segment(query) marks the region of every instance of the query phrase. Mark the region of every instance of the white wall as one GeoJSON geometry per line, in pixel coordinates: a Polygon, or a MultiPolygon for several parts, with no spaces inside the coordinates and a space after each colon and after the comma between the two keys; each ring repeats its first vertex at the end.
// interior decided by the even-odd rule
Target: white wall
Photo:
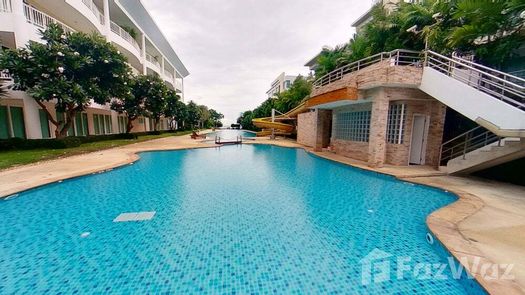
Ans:
{"type": "Polygon", "coordinates": [[[420,89],[463,115],[495,133],[502,136],[513,136],[509,133],[515,133],[516,137],[520,133],[525,133],[525,111],[516,108],[494,97],[493,97],[429,67],[425,67],[424,70],[420,89]]]}

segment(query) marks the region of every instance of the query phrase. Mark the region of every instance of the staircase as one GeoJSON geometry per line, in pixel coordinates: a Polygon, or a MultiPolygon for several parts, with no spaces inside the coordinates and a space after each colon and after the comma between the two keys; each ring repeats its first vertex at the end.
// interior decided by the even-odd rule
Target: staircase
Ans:
{"type": "Polygon", "coordinates": [[[525,156],[525,79],[480,65],[468,60],[455,57],[450,58],[428,50],[425,54],[424,70],[420,89],[480,125],[442,144],[440,158],[440,168],[450,174],[467,174],[495,166],[525,156]]]}
{"type": "Polygon", "coordinates": [[[452,174],[466,174],[489,168],[510,161],[521,158],[525,156],[525,138],[501,137],[482,127],[478,126],[442,144],[440,155],[440,170],[452,174]]]}
{"type": "Polygon", "coordinates": [[[459,58],[450,58],[428,50],[425,55],[425,63],[420,89],[453,109],[499,136],[504,137],[525,137],[525,79],[499,71],[459,58]]]}

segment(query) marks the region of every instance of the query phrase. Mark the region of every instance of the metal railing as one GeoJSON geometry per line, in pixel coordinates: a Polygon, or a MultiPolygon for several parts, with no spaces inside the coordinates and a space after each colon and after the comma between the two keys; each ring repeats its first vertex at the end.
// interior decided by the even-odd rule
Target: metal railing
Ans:
{"type": "Polygon", "coordinates": [[[63,28],[65,32],[74,32],[75,30],[54,18],[24,3],[24,14],[28,22],[42,29],[46,29],[49,25],[54,23],[59,25],[63,28]]]}
{"type": "Polygon", "coordinates": [[[0,0],[0,13],[8,13],[12,12],[11,0],[0,0]]]}
{"type": "Polygon", "coordinates": [[[523,70],[521,70],[509,72],[509,74],[510,74],[517,77],[522,78],[524,78],[525,80],[525,69],[523,70]]]}
{"type": "Polygon", "coordinates": [[[389,61],[391,66],[422,66],[423,56],[422,52],[408,50],[398,49],[390,52],[382,52],[357,61],[351,63],[336,69],[316,80],[313,84],[315,88],[318,88],[324,86],[341,79],[348,74],[362,69],[374,64],[385,61],[389,61]]]}
{"type": "Polygon", "coordinates": [[[525,109],[525,79],[478,64],[471,61],[455,57],[451,58],[442,55],[428,50],[425,55],[425,65],[453,78],[478,90],[488,94],[511,105],[520,109],[525,109]]]}
{"type": "Polygon", "coordinates": [[[500,146],[502,137],[495,134],[480,126],[478,126],[443,143],[440,148],[440,156],[439,161],[440,165],[446,165],[446,162],[459,157],[466,158],[466,154],[470,152],[498,141],[498,146],[500,146]]]}
{"type": "Polygon", "coordinates": [[[12,78],[10,74],[7,70],[0,70],[0,80],[11,80],[12,78]]]}
{"type": "Polygon", "coordinates": [[[100,10],[94,3],[93,0],[82,0],[82,1],[92,12],[98,20],[102,26],[103,25],[105,24],[105,20],[104,15],[100,10]]]}
{"type": "Polygon", "coordinates": [[[161,65],[159,61],[154,57],[151,55],[147,53],[146,54],[146,60],[153,64],[159,68],[159,70],[161,69],[161,65]]]}
{"type": "Polygon", "coordinates": [[[141,49],[138,43],[130,34],[117,24],[115,22],[111,21],[110,26],[112,32],[120,36],[134,47],[135,47],[140,53],[141,49]]]}

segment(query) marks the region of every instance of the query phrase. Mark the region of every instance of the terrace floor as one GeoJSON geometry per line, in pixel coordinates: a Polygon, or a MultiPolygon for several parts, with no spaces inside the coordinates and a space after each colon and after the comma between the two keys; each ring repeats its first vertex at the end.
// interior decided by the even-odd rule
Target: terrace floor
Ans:
{"type": "MultiPolygon", "coordinates": [[[[525,294],[525,220],[525,187],[473,178],[448,176],[430,167],[422,166],[403,167],[389,166],[373,169],[369,167],[363,162],[354,160],[328,152],[315,152],[290,140],[272,140],[259,138],[249,143],[264,144],[273,144],[286,147],[304,148],[315,155],[346,164],[365,169],[392,175],[403,180],[438,187],[455,193],[460,197],[458,201],[431,214],[426,220],[430,229],[457,259],[467,258],[471,264],[474,257],[484,262],[499,264],[514,264],[511,274],[516,278],[512,280],[493,280],[483,279],[478,270],[467,266],[485,288],[492,294],[525,294]]],[[[68,178],[89,174],[127,164],[136,161],[139,157],[136,153],[143,151],[214,147],[215,143],[189,139],[189,135],[163,138],[102,151],[27,165],[0,171],[0,197],[4,197],[21,191],[68,178]]]]}

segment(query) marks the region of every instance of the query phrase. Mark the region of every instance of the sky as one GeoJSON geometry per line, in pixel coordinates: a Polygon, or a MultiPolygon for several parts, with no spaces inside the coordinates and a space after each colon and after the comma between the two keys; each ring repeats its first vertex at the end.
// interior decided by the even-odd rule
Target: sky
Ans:
{"type": "Polygon", "coordinates": [[[228,125],[236,120],[242,111],[253,109],[267,98],[266,93],[271,83],[280,73],[285,72],[289,75],[308,74],[308,69],[303,65],[312,58],[325,46],[333,46],[347,42],[355,31],[351,24],[371,7],[373,0],[169,0],[141,0],[191,74],[184,79],[185,101],[191,100],[217,110],[225,115],[223,122],[228,125]]]}

